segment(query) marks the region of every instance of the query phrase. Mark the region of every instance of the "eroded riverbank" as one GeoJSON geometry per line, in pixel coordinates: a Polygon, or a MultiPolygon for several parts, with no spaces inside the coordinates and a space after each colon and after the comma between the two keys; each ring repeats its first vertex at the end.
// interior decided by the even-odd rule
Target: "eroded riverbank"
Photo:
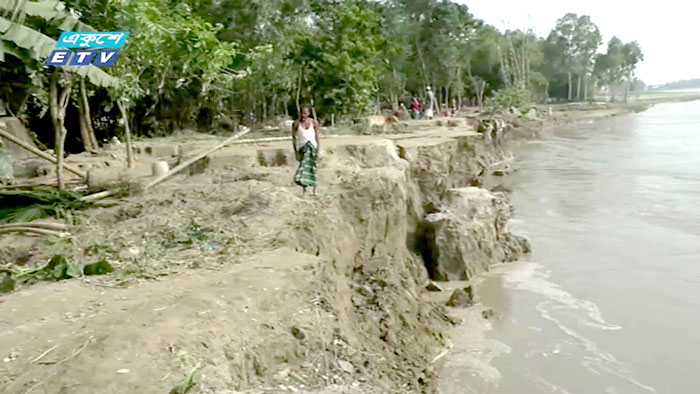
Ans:
{"type": "MultiPolygon", "coordinates": [[[[449,290],[437,296],[425,293],[429,266],[439,264],[448,278],[473,278],[497,262],[517,259],[525,248],[507,225],[511,215],[507,195],[469,186],[493,186],[487,175],[497,169],[502,172],[512,158],[506,145],[474,132],[465,122],[443,122],[441,127],[423,122],[411,134],[331,137],[323,144],[321,197],[302,200],[299,190],[289,185],[295,162],[287,142],[230,147],[217,153],[191,173],[159,187],[154,193],[132,196],[116,207],[93,210],[69,241],[49,244],[33,240],[3,244],[5,255],[30,252],[30,262],[39,262],[57,253],[79,260],[110,259],[118,272],[105,278],[38,285],[1,298],[6,314],[0,347],[10,361],[0,366],[4,383],[13,393],[29,390],[92,392],[99,386],[102,392],[164,392],[201,372],[196,389],[205,394],[259,389],[265,392],[320,390],[327,392],[436,392],[437,363],[449,347],[448,328],[463,317],[471,329],[468,338],[478,338],[492,322],[477,308],[449,312],[443,306],[449,290]],[[429,232],[424,233],[426,217],[433,214],[429,232]],[[431,246],[416,249],[416,243],[431,246]]],[[[142,154],[164,154],[174,161],[183,150],[150,143],[142,149],[142,154]]],[[[547,120],[520,121],[519,130],[541,128],[547,120]]],[[[200,150],[206,141],[184,146],[184,153],[200,150]]],[[[586,113],[590,116],[611,116],[608,110],[586,113]]]]}
{"type": "Polygon", "coordinates": [[[699,157],[700,102],[657,105],[646,112],[555,129],[543,139],[526,143],[516,151],[516,173],[509,179],[514,190],[512,198],[516,211],[513,227],[532,241],[533,253],[525,262],[502,266],[480,278],[476,293],[484,308],[493,308],[499,318],[490,321],[490,330],[466,347],[455,341],[455,359],[443,375],[443,393],[627,393],[693,393],[699,383],[693,373],[700,339],[695,331],[699,277],[696,261],[700,258],[700,228],[697,224],[700,196],[699,157]]]}
{"type": "Polygon", "coordinates": [[[182,176],[145,194],[129,197],[115,207],[90,210],[71,238],[59,241],[25,240],[29,244],[3,238],[4,256],[29,255],[27,264],[38,263],[56,254],[75,261],[108,259],[117,272],[98,279],[38,284],[2,297],[3,321],[0,349],[10,361],[0,364],[3,385],[10,393],[32,391],[85,393],[168,392],[182,379],[197,381],[196,390],[203,393],[257,390],[290,392],[336,386],[343,392],[436,392],[435,363],[448,347],[447,328],[456,322],[441,302],[431,302],[426,295],[427,271],[421,254],[427,252],[442,271],[458,278],[468,278],[501,261],[517,259],[524,250],[507,225],[511,212],[505,195],[469,186],[510,158],[505,145],[484,138],[464,124],[460,126],[419,129],[409,134],[341,137],[325,140],[321,169],[322,188],[319,198],[302,198],[299,189],[290,185],[295,162],[286,142],[230,147],[212,156],[198,174],[182,176]],[[424,220],[428,214],[438,215],[433,223],[432,240],[426,239],[424,220]],[[455,252],[439,240],[447,236],[465,246],[455,252]],[[430,250],[415,248],[422,240],[430,243],[430,250]],[[480,242],[462,239],[465,229],[480,242]]]}

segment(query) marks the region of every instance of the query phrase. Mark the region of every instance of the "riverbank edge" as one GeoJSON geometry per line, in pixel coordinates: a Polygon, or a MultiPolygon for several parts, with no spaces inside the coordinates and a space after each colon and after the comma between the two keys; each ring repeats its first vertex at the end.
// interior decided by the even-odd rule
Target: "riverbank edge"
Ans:
{"type": "MultiPolygon", "coordinates": [[[[435,392],[435,364],[449,347],[449,327],[457,322],[444,308],[445,290],[436,300],[424,295],[427,276],[422,261],[408,251],[404,237],[424,217],[426,206],[439,207],[443,191],[465,187],[477,176],[510,156],[507,147],[487,145],[479,134],[445,127],[415,136],[376,136],[355,140],[349,137],[327,145],[324,166],[341,181],[322,199],[306,201],[286,187],[294,162],[285,143],[256,145],[255,149],[230,150],[212,159],[204,173],[186,178],[188,184],[163,186],[156,195],[135,197],[115,209],[96,210],[92,221],[76,234],[76,243],[62,252],[84,257],[84,251],[108,234],[127,243],[119,246],[99,244],[117,250],[121,261],[149,245],[132,243],[134,227],[156,239],[164,235],[192,239],[192,227],[157,220],[182,212],[182,219],[198,221],[198,228],[212,227],[223,234],[196,247],[204,251],[225,244],[225,238],[251,238],[243,250],[229,250],[239,256],[273,264],[269,257],[258,257],[260,252],[270,251],[269,243],[292,250],[284,253],[315,268],[310,271],[294,269],[295,281],[281,280],[280,295],[249,292],[257,301],[245,312],[263,321],[259,324],[215,320],[210,323],[202,313],[213,307],[192,295],[182,299],[197,306],[184,309],[168,318],[195,324],[194,331],[172,334],[175,348],[187,351],[191,358],[208,365],[201,387],[201,393],[229,393],[231,388],[275,383],[277,392],[304,392],[306,386],[328,386],[319,393],[397,392],[435,392]],[[284,315],[283,310],[304,307],[310,298],[321,300],[311,308],[311,316],[284,315]],[[319,365],[305,365],[312,353],[328,355],[319,365]],[[233,218],[221,221],[210,213],[234,212],[233,218]],[[257,313],[271,306],[279,318],[257,313]],[[215,351],[202,349],[198,338],[206,338],[207,348],[221,347],[215,351]],[[227,185],[203,197],[201,190],[212,190],[213,185],[227,185]],[[365,364],[375,353],[387,360],[365,364]],[[275,358],[281,351],[288,360],[282,364],[275,358]],[[276,237],[261,236],[277,228],[276,237]],[[230,330],[239,332],[240,338],[230,337],[230,330]],[[243,365],[227,373],[228,365],[243,365]],[[263,217],[247,217],[263,210],[263,217]],[[243,345],[241,337],[257,346],[243,345]],[[307,281],[314,286],[298,285],[307,281]]],[[[118,307],[101,316],[105,296],[125,291],[136,298],[154,291],[151,310],[160,310],[173,292],[150,282],[141,285],[130,282],[127,290],[81,289],[78,283],[45,284],[4,298],[5,306],[17,306],[58,293],[79,305],[89,299],[91,304],[77,310],[97,310],[98,323],[92,331],[109,330],[124,315],[118,307]]],[[[111,359],[125,343],[102,337],[102,352],[80,336],[56,342],[69,349],[86,348],[85,359],[74,359],[59,378],[47,377],[41,366],[26,364],[27,371],[3,370],[3,375],[26,388],[36,380],[60,384],[78,381],[88,362],[111,359]]],[[[160,351],[147,344],[160,338],[139,327],[125,324],[121,330],[137,339],[129,347],[142,348],[148,362],[155,363],[155,371],[173,368],[160,351]]],[[[17,318],[18,322],[49,318],[43,323],[62,327],[59,332],[75,333],[80,317],[61,323],[59,311],[41,316],[43,305],[36,303],[34,315],[17,318]]],[[[163,282],[177,283],[178,291],[204,293],[205,289],[176,270],[163,282]]],[[[144,319],[159,334],[159,320],[138,311],[147,309],[134,303],[132,314],[144,319]]],[[[111,379],[114,364],[106,363],[95,375],[95,381],[111,379]]],[[[154,369],[137,363],[128,367],[132,375],[143,368],[145,383],[154,369]]],[[[208,255],[199,253],[197,257],[185,257],[190,263],[196,259],[200,267],[211,268],[208,255]]],[[[43,342],[34,337],[36,345],[26,345],[23,354],[41,354],[43,342]]],[[[514,132],[542,126],[547,120],[519,124],[514,132]]],[[[74,316],[75,310],[63,301],[49,305],[74,316]]],[[[9,347],[27,340],[16,333],[5,337],[9,347]]],[[[219,314],[240,314],[241,305],[234,303],[219,314]]],[[[262,289],[269,280],[280,279],[277,273],[252,284],[262,289]]],[[[148,390],[167,391],[168,383],[154,383],[148,390]]],[[[140,382],[129,382],[132,392],[144,392],[140,382]]],[[[234,269],[235,276],[247,277],[250,271],[234,269]]],[[[603,116],[589,113],[579,121],[603,116]]],[[[206,289],[217,284],[207,278],[206,289]]],[[[215,293],[210,296],[241,296],[215,293]]],[[[6,362],[3,368],[19,365],[6,362]]]]}

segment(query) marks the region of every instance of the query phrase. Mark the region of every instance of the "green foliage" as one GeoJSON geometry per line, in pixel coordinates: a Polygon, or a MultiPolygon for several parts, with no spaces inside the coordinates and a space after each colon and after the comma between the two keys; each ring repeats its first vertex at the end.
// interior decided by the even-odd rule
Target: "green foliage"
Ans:
{"type": "Polygon", "coordinates": [[[521,112],[526,112],[531,106],[533,102],[532,91],[526,87],[521,86],[519,87],[513,87],[500,90],[495,93],[494,97],[489,100],[486,105],[487,109],[494,112],[507,110],[511,108],[515,108],[521,112]]]}
{"type": "Polygon", "coordinates": [[[2,275],[2,279],[0,281],[0,294],[7,293],[13,291],[15,287],[16,281],[15,279],[10,271],[4,271],[0,270],[0,275],[2,275]]]}
{"type": "Polygon", "coordinates": [[[634,72],[638,63],[643,60],[643,54],[637,42],[623,43],[618,37],[613,37],[608,44],[607,53],[597,55],[594,70],[594,74],[598,80],[600,85],[608,87],[612,90],[614,98],[614,91],[624,82],[628,89],[634,81],[634,72]]]}
{"type": "Polygon", "coordinates": [[[170,392],[169,394],[186,394],[190,392],[195,386],[201,382],[202,376],[202,366],[198,366],[189,370],[182,374],[180,380],[170,392]]]}
{"type": "Polygon", "coordinates": [[[230,69],[236,50],[236,44],[222,42],[217,38],[222,25],[213,25],[195,14],[187,4],[180,3],[173,7],[168,0],[117,0],[110,3],[111,22],[117,29],[130,31],[130,35],[119,61],[113,68],[113,72],[125,82],[111,93],[114,98],[136,103],[137,107],[143,108],[145,112],[142,124],[152,134],[162,131],[169,133],[176,127],[183,127],[191,125],[202,106],[209,102],[217,102],[230,94],[230,85],[237,74],[230,69]],[[171,119],[170,122],[159,123],[160,119],[171,119]]]}
{"type": "MultiPolygon", "coordinates": [[[[637,43],[620,44],[615,53],[596,55],[602,36],[590,17],[570,13],[563,16],[545,40],[526,30],[502,32],[476,18],[465,4],[447,0],[190,0],[175,2],[168,0],[57,0],[22,1],[21,13],[14,13],[16,0],[0,0],[0,63],[0,77],[14,82],[0,85],[0,97],[14,113],[27,104],[46,107],[46,68],[40,62],[54,46],[53,38],[62,29],[129,30],[130,36],[117,64],[108,73],[88,67],[68,69],[101,86],[109,86],[109,95],[98,89],[95,96],[128,102],[131,125],[137,135],[168,135],[177,129],[195,127],[203,131],[250,122],[273,120],[278,115],[295,115],[296,106],[312,104],[321,119],[354,117],[409,101],[410,96],[423,96],[427,85],[432,86],[441,105],[468,98],[471,104],[481,104],[483,98],[503,88],[523,86],[531,90],[533,99],[542,100],[552,97],[584,99],[595,78],[601,85],[633,81],[635,66],[644,59],[637,43]]],[[[506,91],[499,100],[523,96],[506,91]]]]}
{"type": "Polygon", "coordinates": [[[53,189],[35,189],[30,191],[4,190],[0,191],[0,221],[4,220],[8,222],[26,222],[46,217],[55,217],[61,219],[72,219],[75,215],[75,211],[87,208],[90,204],[79,200],[83,195],[77,192],[65,191],[60,191],[53,189]]]}
{"type": "Polygon", "coordinates": [[[700,79],[693,79],[689,80],[684,80],[671,82],[660,86],[656,86],[651,89],[655,90],[663,90],[686,89],[695,89],[700,88],[700,79]]]}
{"type": "Polygon", "coordinates": [[[6,269],[2,271],[6,274],[0,283],[0,293],[12,291],[17,283],[25,284],[29,284],[41,281],[58,281],[94,275],[104,275],[115,271],[110,263],[104,260],[91,264],[85,265],[75,260],[69,259],[62,255],[58,254],[53,256],[46,265],[30,268],[24,268],[6,269]]]}
{"type": "Polygon", "coordinates": [[[346,114],[367,112],[371,107],[378,79],[378,72],[375,61],[381,39],[378,28],[378,15],[363,1],[347,0],[330,7],[327,1],[312,3],[317,15],[318,33],[313,41],[309,40],[304,43],[307,50],[299,60],[310,72],[306,73],[306,83],[312,98],[318,97],[319,107],[327,112],[346,114]]]}
{"type": "MultiPolygon", "coordinates": [[[[22,23],[24,16],[20,15],[10,19],[0,16],[0,43],[0,62],[4,59],[4,54],[9,54],[21,59],[29,66],[36,68],[47,68],[41,64],[55,47],[57,41],[38,30],[44,23],[33,23],[25,20],[26,25],[22,23]]],[[[37,2],[24,2],[20,10],[27,15],[39,18],[60,30],[69,31],[75,28],[82,30],[95,30],[81,22],[72,14],[65,10],[65,5],[58,0],[44,0],[37,2]]],[[[93,84],[104,87],[115,86],[119,81],[96,66],[66,66],[65,69],[89,79],[93,84]]],[[[10,11],[15,9],[15,1],[7,0],[0,0],[0,10],[10,11]]]]}
{"type": "Polygon", "coordinates": [[[589,16],[581,16],[570,12],[557,21],[557,25],[551,32],[546,42],[544,51],[546,63],[542,74],[550,80],[550,91],[554,96],[584,99],[588,78],[593,74],[597,51],[601,43],[602,38],[598,27],[594,24],[589,16]],[[574,74],[577,80],[576,87],[574,85],[574,74]]]}
{"type": "Polygon", "coordinates": [[[187,351],[181,351],[177,353],[180,368],[184,370],[177,379],[177,382],[169,394],[187,394],[197,385],[201,383],[203,366],[200,362],[196,361],[187,351]]]}
{"type": "Polygon", "coordinates": [[[105,275],[114,272],[114,268],[112,267],[110,263],[105,260],[101,260],[101,261],[83,266],[83,273],[88,276],[95,275],[105,275]]]}

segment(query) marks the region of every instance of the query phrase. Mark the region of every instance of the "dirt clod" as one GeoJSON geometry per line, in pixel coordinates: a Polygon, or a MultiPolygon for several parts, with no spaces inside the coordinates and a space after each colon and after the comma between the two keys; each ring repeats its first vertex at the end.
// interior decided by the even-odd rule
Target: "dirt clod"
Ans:
{"type": "Polygon", "coordinates": [[[299,340],[301,340],[305,339],[306,336],[302,330],[296,327],[292,327],[291,332],[294,337],[299,340]]]}
{"type": "Polygon", "coordinates": [[[448,306],[458,308],[466,308],[471,306],[474,304],[473,297],[473,291],[471,286],[460,289],[455,290],[446,304],[448,306]]]}

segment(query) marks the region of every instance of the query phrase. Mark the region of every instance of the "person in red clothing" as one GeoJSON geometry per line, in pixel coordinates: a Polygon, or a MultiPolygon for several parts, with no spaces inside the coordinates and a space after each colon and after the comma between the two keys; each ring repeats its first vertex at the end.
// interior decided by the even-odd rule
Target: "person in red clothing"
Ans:
{"type": "Polygon", "coordinates": [[[419,119],[422,111],[422,105],[419,100],[415,97],[413,97],[410,107],[411,111],[411,115],[413,119],[419,119]]]}

